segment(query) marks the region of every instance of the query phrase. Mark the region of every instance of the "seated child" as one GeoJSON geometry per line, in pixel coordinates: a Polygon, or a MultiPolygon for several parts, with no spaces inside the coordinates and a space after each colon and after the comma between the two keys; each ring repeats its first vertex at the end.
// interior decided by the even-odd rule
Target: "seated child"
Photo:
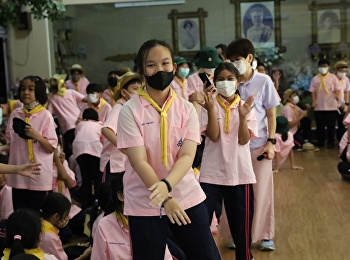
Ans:
{"type": "MultiPolygon", "coordinates": [[[[68,260],[68,257],[66,253],[63,248],[62,243],[58,235],[58,228],[63,228],[68,224],[69,220],[68,216],[71,205],[70,201],[62,194],[53,192],[48,195],[45,199],[43,203],[41,211],[42,217],[42,222],[41,220],[43,234],[42,239],[40,246],[45,253],[49,253],[55,255],[57,259],[62,260],[68,260]]],[[[85,250],[81,256],[75,259],[78,260],[88,259],[91,253],[91,249],[89,247],[88,249],[82,248],[85,250]]]]}
{"type": "Polygon", "coordinates": [[[1,259],[4,260],[14,259],[15,256],[22,253],[29,254],[36,256],[39,260],[57,260],[57,258],[53,255],[45,253],[39,248],[39,243],[41,239],[42,232],[40,219],[37,213],[33,211],[26,209],[17,210],[10,215],[7,222],[6,231],[6,239],[8,248],[5,248],[4,255],[1,259]]]}
{"type": "Polygon", "coordinates": [[[280,116],[276,118],[277,125],[276,123],[276,133],[275,137],[276,139],[276,143],[274,147],[275,155],[274,159],[273,160],[273,171],[274,173],[278,173],[280,168],[283,164],[287,157],[289,157],[290,161],[291,167],[293,170],[303,170],[303,168],[299,166],[295,166],[294,163],[294,156],[292,148],[293,148],[294,144],[293,134],[289,131],[289,127],[287,118],[283,116],[280,116]]]}
{"type": "Polygon", "coordinates": [[[343,179],[350,180],[350,149],[348,149],[349,143],[348,141],[350,136],[350,127],[348,127],[346,132],[343,135],[339,144],[339,156],[342,161],[343,162],[339,162],[338,166],[338,170],[340,174],[341,174],[343,179]]]}
{"type": "Polygon", "coordinates": [[[102,180],[102,175],[100,171],[100,159],[102,148],[103,138],[101,131],[103,124],[99,121],[97,112],[91,108],[86,108],[83,113],[83,120],[76,126],[76,136],[73,145],[73,153],[80,168],[82,180],[82,185],[77,196],[82,205],[83,210],[84,209],[91,206],[94,201],[94,197],[92,193],[92,184],[94,184],[94,189],[96,193],[102,180]]]}
{"type": "Polygon", "coordinates": [[[87,96],[88,103],[83,104],[81,107],[81,112],[80,114],[77,122],[80,122],[82,119],[82,114],[84,110],[88,108],[93,108],[96,112],[97,110],[99,121],[100,121],[104,123],[105,122],[108,115],[112,109],[111,105],[107,103],[107,101],[102,98],[102,87],[98,84],[94,83],[90,83],[86,88],[87,96]]]}

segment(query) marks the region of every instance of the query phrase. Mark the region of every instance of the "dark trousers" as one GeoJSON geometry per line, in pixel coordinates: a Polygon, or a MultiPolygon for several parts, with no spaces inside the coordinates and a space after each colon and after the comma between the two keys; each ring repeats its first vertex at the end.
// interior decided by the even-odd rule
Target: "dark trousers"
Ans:
{"type": "Polygon", "coordinates": [[[304,117],[300,122],[300,124],[298,128],[298,130],[294,135],[294,142],[297,148],[302,148],[302,145],[306,142],[305,140],[309,141],[314,138],[312,136],[311,123],[311,119],[308,117],[304,117]]]}
{"type": "Polygon", "coordinates": [[[113,171],[113,174],[110,170],[110,162],[109,160],[105,168],[105,181],[103,182],[109,182],[113,180],[115,178],[116,174],[120,174],[125,172],[118,172],[114,173],[113,171]]]}
{"type": "Polygon", "coordinates": [[[209,216],[209,220],[208,225],[210,225],[212,216],[218,201],[223,200],[231,233],[236,246],[236,260],[243,260],[252,259],[252,255],[250,251],[250,247],[252,240],[251,233],[253,216],[254,214],[254,193],[252,184],[229,186],[220,185],[204,183],[200,184],[207,197],[205,201],[209,216]]]}
{"type": "Polygon", "coordinates": [[[185,211],[191,220],[191,224],[178,226],[177,224],[171,224],[167,216],[159,217],[160,216],[148,217],[128,216],[132,247],[133,260],[164,260],[165,249],[168,235],[168,229],[170,229],[177,241],[179,246],[186,256],[188,260],[219,260],[221,257],[215,243],[208,224],[209,220],[204,202],[186,210],[185,211]]]}
{"type": "Polygon", "coordinates": [[[51,191],[37,191],[25,189],[20,189],[12,188],[12,196],[14,212],[15,211],[19,209],[31,209],[38,212],[40,211],[42,204],[45,198],[51,191]]]}
{"type": "Polygon", "coordinates": [[[65,156],[66,160],[70,159],[69,158],[72,154],[72,144],[75,138],[75,129],[69,129],[63,136],[63,140],[64,146],[63,144],[65,156]]]}
{"type": "Polygon", "coordinates": [[[343,110],[343,108],[339,108],[339,111],[342,113],[337,113],[337,127],[336,136],[338,141],[340,141],[346,130],[345,125],[344,127],[343,121],[345,117],[345,113],[346,114],[343,110]]]}
{"type": "Polygon", "coordinates": [[[81,203],[83,209],[91,206],[97,196],[99,187],[102,181],[102,175],[100,171],[100,158],[87,154],[82,154],[75,159],[79,165],[81,173],[82,181],[82,185],[79,191],[78,199],[81,203]],[[92,185],[94,185],[94,191],[95,197],[92,193],[92,185]]]}
{"type": "Polygon", "coordinates": [[[323,145],[327,139],[327,145],[333,145],[335,141],[335,126],[338,112],[336,111],[315,111],[316,131],[316,137],[318,141],[319,145],[323,145]],[[327,128],[327,135],[326,132],[326,126],[327,128]]]}

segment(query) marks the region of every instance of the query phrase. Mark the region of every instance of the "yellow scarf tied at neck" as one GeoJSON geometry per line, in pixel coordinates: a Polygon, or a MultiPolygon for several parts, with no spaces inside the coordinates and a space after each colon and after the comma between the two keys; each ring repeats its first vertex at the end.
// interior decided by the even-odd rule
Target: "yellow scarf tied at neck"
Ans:
{"type": "Polygon", "coordinates": [[[230,129],[230,118],[231,120],[230,112],[231,108],[233,108],[240,100],[240,96],[238,95],[237,94],[233,102],[228,106],[223,102],[219,96],[218,94],[217,97],[216,97],[219,104],[223,109],[224,107],[225,113],[225,132],[228,133],[229,133],[230,129]]]}
{"type": "Polygon", "coordinates": [[[125,228],[128,228],[128,219],[120,212],[113,211],[115,212],[113,213],[117,220],[118,220],[122,223],[125,228]]]}
{"type": "Polygon", "coordinates": [[[75,84],[73,81],[73,83],[76,87],[76,91],[80,92],[80,90],[78,86],[79,82],[83,79],[81,77],[75,84]]]}
{"type": "Polygon", "coordinates": [[[166,169],[168,165],[167,152],[167,121],[166,116],[167,118],[167,112],[171,106],[173,102],[173,101],[177,95],[173,89],[171,89],[171,97],[167,102],[164,108],[165,109],[160,108],[150,96],[145,92],[143,88],[141,88],[138,93],[138,95],[139,95],[149,102],[160,114],[161,115],[160,132],[161,149],[162,155],[162,161],[166,169]]]}
{"type": "Polygon", "coordinates": [[[67,94],[66,93],[67,89],[63,87],[64,88],[60,88],[56,94],[63,97],[67,94]]]}
{"type": "Polygon", "coordinates": [[[182,97],[185,98],[186,98],[185,95],[184,88],[186,80],[186,78],[183,82],[175,76],[174,79],[180,86],[182,89],[182,97]]]}
{"type": "MultiPolygon", "coordinates": [[[[30,254],[35,256],[41,260],[44,258],[44,253],[40,248],[37,248],[33,249],[24,249],[25,253],[26,254],[30,254]]],[[[3,252],[4,254],[3,259],[5,260],[9,260],[10,252],[11,254],[11,249],[7,248],[5,248],[3,252]]]]}
{"type": "Polygon", "coordinates": [[[100,103],[100,105],[96,111],[99,113],[103,106],[107,103],[106,100],[105,101],[102,97],[100,100],[101,100],[100,103]]]}
{"type": "Polygon", "coordinates": [[[329,94],[327,87],[325,83],[324,79],[329,76],[329,73],[328,73],[325,75],[323,75],[319,73],[317,76],[321,78],[321,83],[318,90],[319,92],[322,88],[323,87],[327,95],[329,94]]]}
{"type": "Polygon", "coordinates": [[[51,223],[43,219],[41,219],[42,229],[43,233],[53,233],[57,235],[58,235],[58,231],[57,230],[51,223]]]}
{"type": "MultiPolygon", "coordinates": [[[[29,124],[30,124],[29,117],[31,115],[39,112],[45,110],[45,107],[44,107],[40,104],[34,108],[29,111],[24,105],[22,108],[23,110],[26,115],[25,118],[25,122],[29,124]]],[[[28,149],[29,159],[31,162],[35,162],[33,147],[33,139],[28,139],[27,141],[28,145],[28,149]]]]}

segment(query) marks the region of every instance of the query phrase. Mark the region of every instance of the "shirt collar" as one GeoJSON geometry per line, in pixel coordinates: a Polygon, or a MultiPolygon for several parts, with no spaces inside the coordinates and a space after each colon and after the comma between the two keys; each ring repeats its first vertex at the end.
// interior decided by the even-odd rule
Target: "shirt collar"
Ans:
{"type": "Polygon", "coordinates": [[[244,86],[248,85],[253,81],[256,76],[258,72],[257,73],[254,69],[253,71],[252,69],[253,73],[251,77],[248,81],[243,83],[244,82],[240,82],[240,85],[238,86],[244,86]]]}
{"type": "MultiPolygon", "coordinates": [[[[139,97],[141,101],[141,105],[145,107],[151,104],[146,100],[147,99],[141,98],[139,95],[139,97]]],[[[172,92],[170,87],[169,89],[169,94],[162,108],[163,108],[168,101],[172,96],[172,92]]],[[[146,86],[144,87],[144,91],[148,94],[146,86]]]]}

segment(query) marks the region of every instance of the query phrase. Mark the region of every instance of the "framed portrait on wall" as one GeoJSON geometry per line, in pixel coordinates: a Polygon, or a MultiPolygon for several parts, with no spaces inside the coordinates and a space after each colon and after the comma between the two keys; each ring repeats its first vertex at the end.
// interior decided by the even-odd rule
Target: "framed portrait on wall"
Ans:
{"type": "Polygon", "coordinates": [[[280,6],[281,0],[270,0],[272,1],[265,0],[261,1],[257,0],[231,0],[231,3],[235,4],[235,14],[236,34],[236,38],[247,38],[253,43],[255,48],[260,49],[278,47],[280,52],[284,51],[285,47],[282,46],[281,31],[280,6]]]}
{"type": "Polygon", "coordinates": [[[205,44],[205,39],[204,18],[207,17],[207,13],[200,7],[197,12],[186,12],[180,13],[176,10],[172,10],[172,11],[168,16],[169,19],[172,19],[172,27],[173,49],[175,54],[181,56],[188,57],[192,56],[198,52],[205,44]]]}
{"type": "Polygon", "coordinates": [[[341,42],[347,42],[347,31],[346,14],[346,10],[350,5],[346,0],[340,0],[336,3],[326,3],[318,4],[315,0],[309,5],[309,9],[312,13],[311,17],[312,21],[312,44],[317,43],[323,50],[327,50],[336,49],[341,42]]]}

